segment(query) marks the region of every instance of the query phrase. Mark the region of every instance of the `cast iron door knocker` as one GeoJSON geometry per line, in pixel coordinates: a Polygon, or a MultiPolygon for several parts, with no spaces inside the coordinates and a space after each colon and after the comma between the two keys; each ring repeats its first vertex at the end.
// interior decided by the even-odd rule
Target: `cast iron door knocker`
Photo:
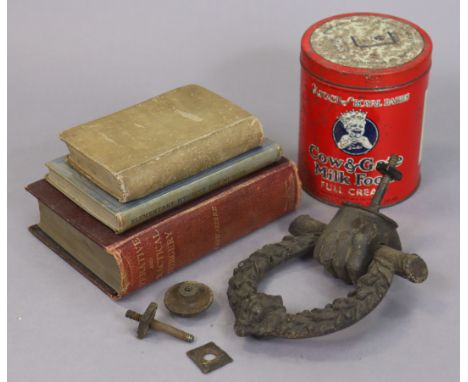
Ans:
{"type": "Polygon", "coordinates": [[[300,216],[291,223],[289,230],[291,234],[278,243],[266,245],[252,254],[238,265],[230,279],[227,293],[229,302],[235,316],[235,332],[240,336],[302,338],[319,336],[335,332],[356,323],[370,312],[380,303],[390,286],[394,273],[417,284],[427,279],[428,271],[424,260],[417,255],[402,252],[400,240],[396,230],[397,224],[391,219],[379,212],[380,205],[387,187],[391,180],[400,180],[402,175],[396,168],[398,156],[392,155],[388,163],[380,162],[376,168],[383,176],[370,205],[366,207],[350,203],[344,203],[328,225],[320,222],[306,215],[300,216]],[[310,253],[334,276],[357,287],[347,297],[338,298],[321,309],[305,310],[296,314],[288,314],[283,304],[282,297],[257,292],[257,286],[270,270],[290,259],[310,253]]]}

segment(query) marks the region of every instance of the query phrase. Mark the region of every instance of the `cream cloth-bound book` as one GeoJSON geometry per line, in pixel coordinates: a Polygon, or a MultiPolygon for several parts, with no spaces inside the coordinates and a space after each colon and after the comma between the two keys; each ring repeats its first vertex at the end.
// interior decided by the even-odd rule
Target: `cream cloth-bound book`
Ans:
{"type": "Polygon", "coordinates": [[[67,145],[69,150],[68,161],[70,165],[121,202],[125,202],[140,198],[164,187],[238,155],[261,144],[264,138],[263,128],[258,118],[226,99],[198,85],[192,84],[175,89],[130,107],[93,121],[68,129],[61,133],[60,137],[67,145]]]}

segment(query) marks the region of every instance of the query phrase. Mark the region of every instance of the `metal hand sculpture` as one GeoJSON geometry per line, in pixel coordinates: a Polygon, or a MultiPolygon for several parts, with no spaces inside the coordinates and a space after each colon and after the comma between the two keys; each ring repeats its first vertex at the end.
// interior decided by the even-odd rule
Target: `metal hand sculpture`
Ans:
{"type": "Polygon", "coordinates": [[[229,281],[228,299],[235,316],[235,332],[240,336],[302,338],[319,336],[335,332],[351,325],[363,318],[379,304],[389,288],[394,274],[416,283],[422,282],[427,278],[428,272],[425,262],[418,255],[401,252],[401,246],[396,223],[386,216],[378,212],[386,189],[391,180],[401,180],[401,174],[396,168],[398,156],[392,155],[388,163],[379,162],[377,169],[383,176],[369,208],[350,203],[344,203],[330,223],[326,225],[306,215],[300,216],[291,223],[289,230],[292,236],[285,236],[281,242],[264,246],[238,265],[229,281]],[[266,276],[267,272],[288,260],[306,254],[311,254],[334,276],[355,285],[356,289],[343,298],[339,298],[321,309],[305,310],[296,314],[288,314],[281,297],[257,292],[258,283],[266,276]]]}

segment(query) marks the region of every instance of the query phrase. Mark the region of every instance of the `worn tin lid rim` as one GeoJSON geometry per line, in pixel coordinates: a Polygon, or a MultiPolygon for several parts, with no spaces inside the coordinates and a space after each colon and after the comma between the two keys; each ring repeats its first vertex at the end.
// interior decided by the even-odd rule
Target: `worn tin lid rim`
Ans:
{"type": "Polygon", "coordinates": [[[309,74],[315,78],[321,81],[339,88],[343,88],[361,90],[376,91],[385,90],[389,90],[409,85],[414,82],[418,80],[428,74],[430,70],[432,65],[429,65],[426,71],[425,71],[418,76],[411,80],[406,82],[400,83],[390,86],[363,87],[346,85],[347,84],[340,84],[326,79],[311,72],[309,68],[305,65],[302,59],[300,59],[300,63],[302,68],[309,74]]]}
{"type": "Polygon", "coordinates": [[[304,33],[301,39],[301,62],[302,66],[317,77],[326,78],[328,82],[333,83],[341,87],[362,88],[374,88],[395,87],[408,83],[424,75],[429,69],[431,65],[432,43],[431,39],[425,30],[410,21],[391,15],[379,13],[365,12],[356,12],[341,14],[329,17],[312,24],[304,33]],[[388,68],[372,69],[350,67],[332,62],[323,57],[314,50],[310,43],[310,37],[315,30],[325,23],[332,20],[350,16],[374,16],[390,18],[406,23],[416,29],[421,35],[424,41],[424,46],[422,51],[412,60],[403,64],[388,68]],[[363,87],[355,86],[356,83],[362,83],[363,87]],[[396,80],[400,85],[394,84],[396,80]]]}

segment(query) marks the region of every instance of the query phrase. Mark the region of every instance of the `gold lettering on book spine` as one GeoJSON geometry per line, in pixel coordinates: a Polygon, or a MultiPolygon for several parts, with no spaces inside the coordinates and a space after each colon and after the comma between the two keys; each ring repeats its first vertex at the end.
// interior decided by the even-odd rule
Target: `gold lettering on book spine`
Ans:
{"type": "Polygon", "coordinates": [[[138,286],[141,287],[145,285],[146,285],[147,281],[146,266],[146,259],[141,240],[137,236],[137,238],[132,239],[132,244],[135,251],[138,267],[138,286]]]}
{"type": "Polygon", "coordinates": [[[175,249],[175,243],[174,238],[172,232],[164,232],[165,236],[168,259],[167,261],[168,267],[168,273],[169,273],[175,270],[175,258],[176,254],[175,249]]]}
{"type": "Polygon", "coordinates": [[[212,206],[212,215],[213,221],[214,231],[215,249],[218,249],[221,245],[221,233],[219,216],[217,207],[216,206],[212,206]]]}
{"type": "Polygon", "coordinates": [[[154,244],[154,250],[156,262],[156,278],[158,279],[164,276],[164,247],[162,238],[160,232],[156,229],[154,229],[154,232],[152,237],[154,244]]]}

